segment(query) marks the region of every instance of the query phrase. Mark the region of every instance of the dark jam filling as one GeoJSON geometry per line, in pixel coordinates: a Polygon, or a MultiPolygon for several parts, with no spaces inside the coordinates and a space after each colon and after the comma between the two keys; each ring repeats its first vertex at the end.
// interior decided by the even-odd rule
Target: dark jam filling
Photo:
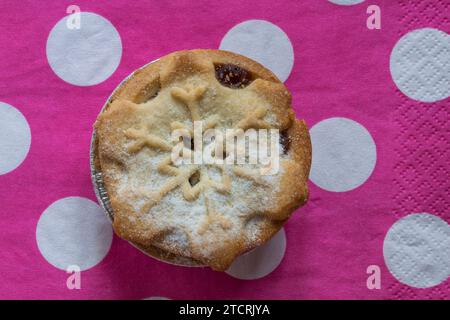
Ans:
{"type": "Polygon", "coordinates": [[[194,186],[199,183],[200,179],[200,172],[199,171],[195,172],[189,179],[189,182],[191,186],[194,186]]]}
{"type": "Polygon", "coordinates": [[[290,146],[290,142],[291,142],[289,137],[288,136],[287,130],[284,130],[280,132],[280,144],[282,145],[283,153],[283,154],[287,154],[287,153],[289,150],[290,146]]]}
{"type": "Polygon", "coordinates": [[[236,89],[243,88],[249,85],[252,80],[252,76],[250,72],[236,65],[230,64],[215,64],[215,74],[218,81],[223,85],[230,88],[236,89]]]}

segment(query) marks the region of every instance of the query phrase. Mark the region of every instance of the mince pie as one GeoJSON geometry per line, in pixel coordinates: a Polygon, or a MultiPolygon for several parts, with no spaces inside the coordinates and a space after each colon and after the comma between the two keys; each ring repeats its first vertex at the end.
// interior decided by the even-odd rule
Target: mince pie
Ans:
{"type": "MultiPolygon", "coordinates": [[[[306,203],[308,195],[307,184],[311,159],[311,145],[307,127],[304,122],[296,118],[291,106],[291,94],[274,74],[253,60],[234,53],[217,50],[192,50],[172,53],[138,70],[115,91],[95,123],[95,167],[102,173],[103,181],[113,212],[113,226],[117,234],[152,255],[161,259],[186,265],[206,265],[216,270],[225,271],[236,257],[266,242],[281,228],[294,210],[306,203]],[[202,123],[203,129],[256,130],[278,130],[279,170],[273,174],[264,174],[257,164],[221,163],[176,163],[172,156],[174,145],[178,143],[173,137],[173,131],[180,128],[191,134],[195,122],[202,123]]],[[[197,142],[190,140],[183,150],[194,152],[197,142]]],[[[229,157],[229,150],[223,150],[219,157],[225,160],[229,157]]]]}

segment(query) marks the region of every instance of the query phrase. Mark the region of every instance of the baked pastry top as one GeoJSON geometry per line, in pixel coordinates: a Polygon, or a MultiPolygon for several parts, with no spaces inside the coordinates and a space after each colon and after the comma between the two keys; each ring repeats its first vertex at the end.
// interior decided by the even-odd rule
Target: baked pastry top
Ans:
{"type": "MultiPolygon", "coordinates": [[[[103,175],[103,180],[114,213],[113,226],[118,235],[151,253],[170,260],[179,258],[187,263],[207,265],[216,270],[226,270],[237,256],[267,241],[279,230],[294,210],[305,203],[308,195],[307,184],[311,159],[311,147],[308,131],[304,122],[297,119],[291,107],[291,95],[274,74],[256,62],[240,55],[220,50],[191,50],[172,53],[138,70],[115,91],[95,124],[97,161],[96,165],[103,175]],[[175,144],[172,133],[175,128],[192,132],[194,121],[201,121],[204,129],[278,129],[280,133],[279,146],[279,169],[276,174],[262,175],[258,164],[175,164],[170,156],[175,144]]],[[[195,149],[192,144],[185,149],[195,149]]]]}

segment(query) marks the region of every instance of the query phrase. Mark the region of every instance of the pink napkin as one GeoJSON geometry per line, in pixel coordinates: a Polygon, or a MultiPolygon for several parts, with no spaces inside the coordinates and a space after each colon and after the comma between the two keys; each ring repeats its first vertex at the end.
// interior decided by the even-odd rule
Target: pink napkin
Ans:
{"type": "Polygon", "coordinates": [[[371,2],[359,0],[251,1],[239,2],[226,0],[218,2],[173,0],[169,2],[112,0],[108,1],[76,1],[82,16],[69,16],[66,10],[72,3],[64,1],[43,3],[6,0],[0,12],[0,220],[1,275],[0,298],[33,299],[135,299],[164,297],[176,299],[447,299],[450,287],[450,206],[449,153],[450,29],[448,0],[379,0],[376,7],[368,8],[371,2]],[[170,265],[148,257],[113,234],[109,223],[96,201],[90,178],[89,148],[93,124],[100,109],[116,86],[135,69],[172,51],[192,48],[221,48],[243,53],[259,61],[274,71],[292,92],[294,108],[298,117],[306,119],[314,143],[309,203],[296,211],[280,233],[264,247],[241,258],[227,273],[170,265]],[[366,20],[376,18],[380,9],[381,29],[370,29],[366,20]]]}

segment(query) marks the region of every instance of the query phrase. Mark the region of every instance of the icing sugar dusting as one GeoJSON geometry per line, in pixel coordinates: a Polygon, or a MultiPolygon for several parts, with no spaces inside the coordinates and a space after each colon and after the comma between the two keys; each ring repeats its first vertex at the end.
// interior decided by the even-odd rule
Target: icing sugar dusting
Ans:
{"type": "MultiPolygon", "coordinates": [[[[221,169],[212,165],[200,164],[200,171],[213,182],[203,185],[199,195],[187,200],[181,183],[158,197],[158,192],[179,177],[157,169],[170,156],[170,152],[160,150],[152,145],[142,145],[137,152],[128,153],[130,145],[136,145],[136,141],[127,141],[121,148],[121,152],[127,153],[126,168],[115,178],[117,182],[116,191],[127,204],[133,209],[140,220],[152,225],[159,230],[171,230],[163,239],[152,244],[163,249],[174,247],[186,256],[190,256],[192,247],[206,256],[213,250],[217,250],[217,244],[233,241],[243,235],[246,242],[253,243],[258,239],[261,226],[265,223],[264,212],[274,207],[273,201],[279,191],[284,161],[289,161],[290,155],[280,155],[279,173],[272,175],[260,175],[255,178],[255,172],[262,168],[260,164],[232,165],[225,164],[221,169]],[[229,177],[229,187],[225,188],[224,176],[229,177]],[[219,190],[216,186],[222,184],[225,190],[219,190]],[[153,199],[157,200],[148,207],[148,203],[153,199]],[[242,169],[240,175],[235,168],[242,169]]],[[[136,107],[137,119],[143,119],[137,128],[147,130],[152,134],[171,144],[170,127],[175,121],[187,127],[192,126],[193,119],[201,115],[202,121],[215,114],[220,120],[216,124],[216,129],[225,129],[245,121],[250,127],[256,122],[265,123],[272,127],[276,127],[278,120],[270,105],[249,90],[233,90],[210,86],[202,93],[202,81],[195,78],[196,90],[186,80],[182,89],[177,88],[177,99],[173,99],[168,88],[162,89],[156,98],[136,107]],[[203,95],[203,99],[197,105],[194,99],[203,95]],[[219,99],[223,102],[220,106],[215,102],[219,99]]],[[[250,150],[250,155],[255,156],[255,150],[250,150]]],[[[171,167],[179,168],[185,165],[176,166],[170,163],[171,167]]],[[[283,149],[280,143],[279,150],[283,149]]]]}

